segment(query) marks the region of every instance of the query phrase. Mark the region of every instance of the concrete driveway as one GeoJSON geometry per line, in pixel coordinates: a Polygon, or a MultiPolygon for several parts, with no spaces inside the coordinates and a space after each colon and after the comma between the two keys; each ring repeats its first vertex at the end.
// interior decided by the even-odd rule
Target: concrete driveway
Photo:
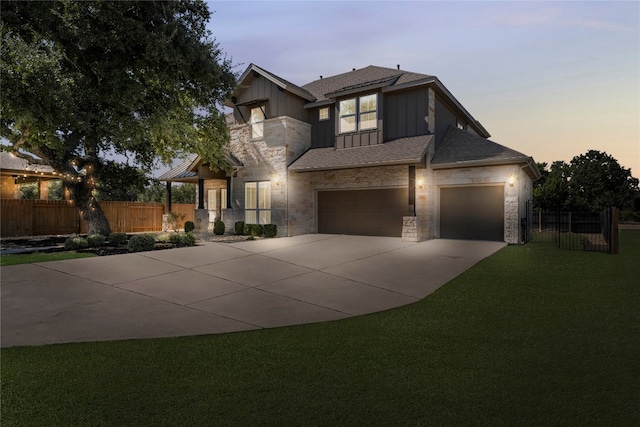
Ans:
{"type": "Polygon", "coordinates": [[[190,248],[2,267],[1,272],[1,347],[11,346],[224,333],[336,320],[406,305],[422,299],[481,260],[506,245],[498,242],[434,240],[418,243],[403,242],[398,238],[312,234],[294,237],[230,243],[205,243],[190,248]]]}

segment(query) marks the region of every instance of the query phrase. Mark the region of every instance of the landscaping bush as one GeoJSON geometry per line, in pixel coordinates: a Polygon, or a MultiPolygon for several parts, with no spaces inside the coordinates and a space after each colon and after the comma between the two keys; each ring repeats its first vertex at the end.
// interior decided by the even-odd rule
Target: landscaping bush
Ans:
{"type": "Polygon", "coordinates": [[[127,237],[126,233],[116,232],[109,234],[108,242],[109,240],[110,245],[119,246],[123,246],[128,243],[127,242],[127,237]]]}
{"type": "Polygon", "coordinates": [[[225,231],[225,226],[224,222],[218,219],[217,218],[214,222],[214,228],[213,230],[215,235],[223,235],[225,231]]]}
{"type": "Polygon", "coordinates": [[[186,221],[184,225],[184,229],[185,233],[193,232],[195,229],[195,225],[193,221],[186,221]]]}
{"type": "Polygon", "coordinates": [[[66,240],[64,246],[66,250],[75,250],[87,248],[89,244],[88,240],[82,237],[72,237],[67,239],[66,240]]]}
{"type": "Polygon", "coordinates": [[[258,237],[262,235],[263,233],[263,226],[260,224],[252,224],[251,227],[251,236],[258,237]]]}
{"type": "Polygon", "coordinates": [[[234,225],[234,231],[236,235],[244,235],[244,228],[245,224],[244,221],[236,221],[234,225]]]}
{"type": "Polygon", "coordinates": [[[171,236],[176,235],[174,234],[164,233],[157,236],[156,237],[156,242],[163,243],[172,243],[171,238],[171,236]]]}
{"type": "Polygon", "coordinates": [[[196,241],[194,233],[188,232],[190,233],[175,233],[168,235],[168,239],[170,243],[176,244],[176,247],[181,247],[194,246],[196,241]]]}
{"type": "Polygon", "coordinates": [[[268,238],[276,237],[277,233],[277,225],[275,224],[265,224],[263,227],[264,236],[268,238]]]}
{"type": "Polygon", "coordinates": [[[251,236],[252,228],[252,224],[244,224],[243,229],[243,235],[251,236]]]}
{"type": "Polygon", "coordinates": [[[186,246],[195,246],[196,242],[196,240],[195,235],[191,232],[187,233],[185,233],[182,238],[185,247],[186,246]]]}
{"type": "Polygon", "coordinates": [[[134,252],[149,251],[154,249],[155,245],[155,240],[154,236],[147,234],[141,234],[132,236],[128,243],[127,247],[129,252],[134,252]]]}
{"type": "Polygon", "coordinates": [[[178,223],[179,225],[184,219],[186,215],[182,213],[169,212],[167,218],[168,225],[170,229],[177,231],[178,227],[178,223]]]}
{"type": "Polygon", "coordinates": [[[102,235],[98,234],[92,234],[94,235],[90,235],[87,237],[88,245],[91,247],[99,247],[104,246],[106,241],[106,237],[102,235]]]}

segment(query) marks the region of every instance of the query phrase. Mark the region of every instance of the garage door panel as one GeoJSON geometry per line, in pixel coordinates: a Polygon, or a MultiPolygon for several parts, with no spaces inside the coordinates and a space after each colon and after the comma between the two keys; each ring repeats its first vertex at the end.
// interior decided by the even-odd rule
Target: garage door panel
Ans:
{"type": "Polygon", "coordinates": [[[408,188],[395,188],[392,189],[356,190],[334,191],[318,191],[318,233],[334,234],[369,235],[400,237],[402,233],[402,217],[406,215],[408,210],[408,188]]]}
{"type": "Polygon", "coordinates": [[[504,188],[500,186],[477,186],[475,187],[444,188],[440,190],[440,238],[504,241],[504,188]]]}

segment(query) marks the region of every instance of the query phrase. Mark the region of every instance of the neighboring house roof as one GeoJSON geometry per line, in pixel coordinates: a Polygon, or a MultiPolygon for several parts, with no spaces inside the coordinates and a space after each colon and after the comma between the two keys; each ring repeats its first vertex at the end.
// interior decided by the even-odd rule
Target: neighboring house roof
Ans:
{"type": "Polygon", "coordinates": [[[464,130],[450,126],[442,141],[437,144],[435,153],[431,163],[433,169],[457,168],[464,167],[510,164],[525,164],[530,168],[529,175],[536,179],[540,177],[540,173],[532,158],[524,154],[464,130]]]}
{"type": "Polygon", "coordinates": [[[25,173],[31,175],[46,173],[46,174],[50,174],[54,173],[54,169],[51,166],[42,164],[32,163],[9,152],[4,151],[0,151],[0,169],[4,174],[19,173],[25,173]]]}
{"type": "Polygon", "coordinates": [[[414,137],[401,138],[382,144],[352,148],[335,149],[334,147],[310,149],[288,167],[289,171],[304,172],[338,169],[417,163],[421,162],[425,155],[429,144],[433,140],[433,135],[423,135],[414,137]]]}

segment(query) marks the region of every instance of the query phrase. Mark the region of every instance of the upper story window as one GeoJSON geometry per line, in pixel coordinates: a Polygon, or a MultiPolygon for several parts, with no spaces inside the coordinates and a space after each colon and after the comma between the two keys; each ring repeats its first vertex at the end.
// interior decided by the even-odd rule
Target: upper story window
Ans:
{"type": "Polygon", "coordinates": [[[354,132],[360,130],[375,129],[377,126],[377,94],[371,94],[364,96],[343,100],[339,104],[340,113],[339,128],[340,133],[354,132]]]}
{"type": "Polygon", "coordinates": [[[319,109],[319,121],[324,121],[329,119],[329,109],[328,107],[324,107],[319,109]]]}
{"type": "Polygon", "coordinates": [[[251,138],[254,139],[263,138],[264,135],[263,122],[266,116],[264,110],[264,106],[259,106],[251,108],[250,125],[251,123],[251,138]]]}
{"type": "Polygon", "coordinates": [[[466,127],[463,122],[462,122],[459,120],[457,120],[457,127],[458,129],[462,129],[462,130],[466,129],[466,127]]]}

